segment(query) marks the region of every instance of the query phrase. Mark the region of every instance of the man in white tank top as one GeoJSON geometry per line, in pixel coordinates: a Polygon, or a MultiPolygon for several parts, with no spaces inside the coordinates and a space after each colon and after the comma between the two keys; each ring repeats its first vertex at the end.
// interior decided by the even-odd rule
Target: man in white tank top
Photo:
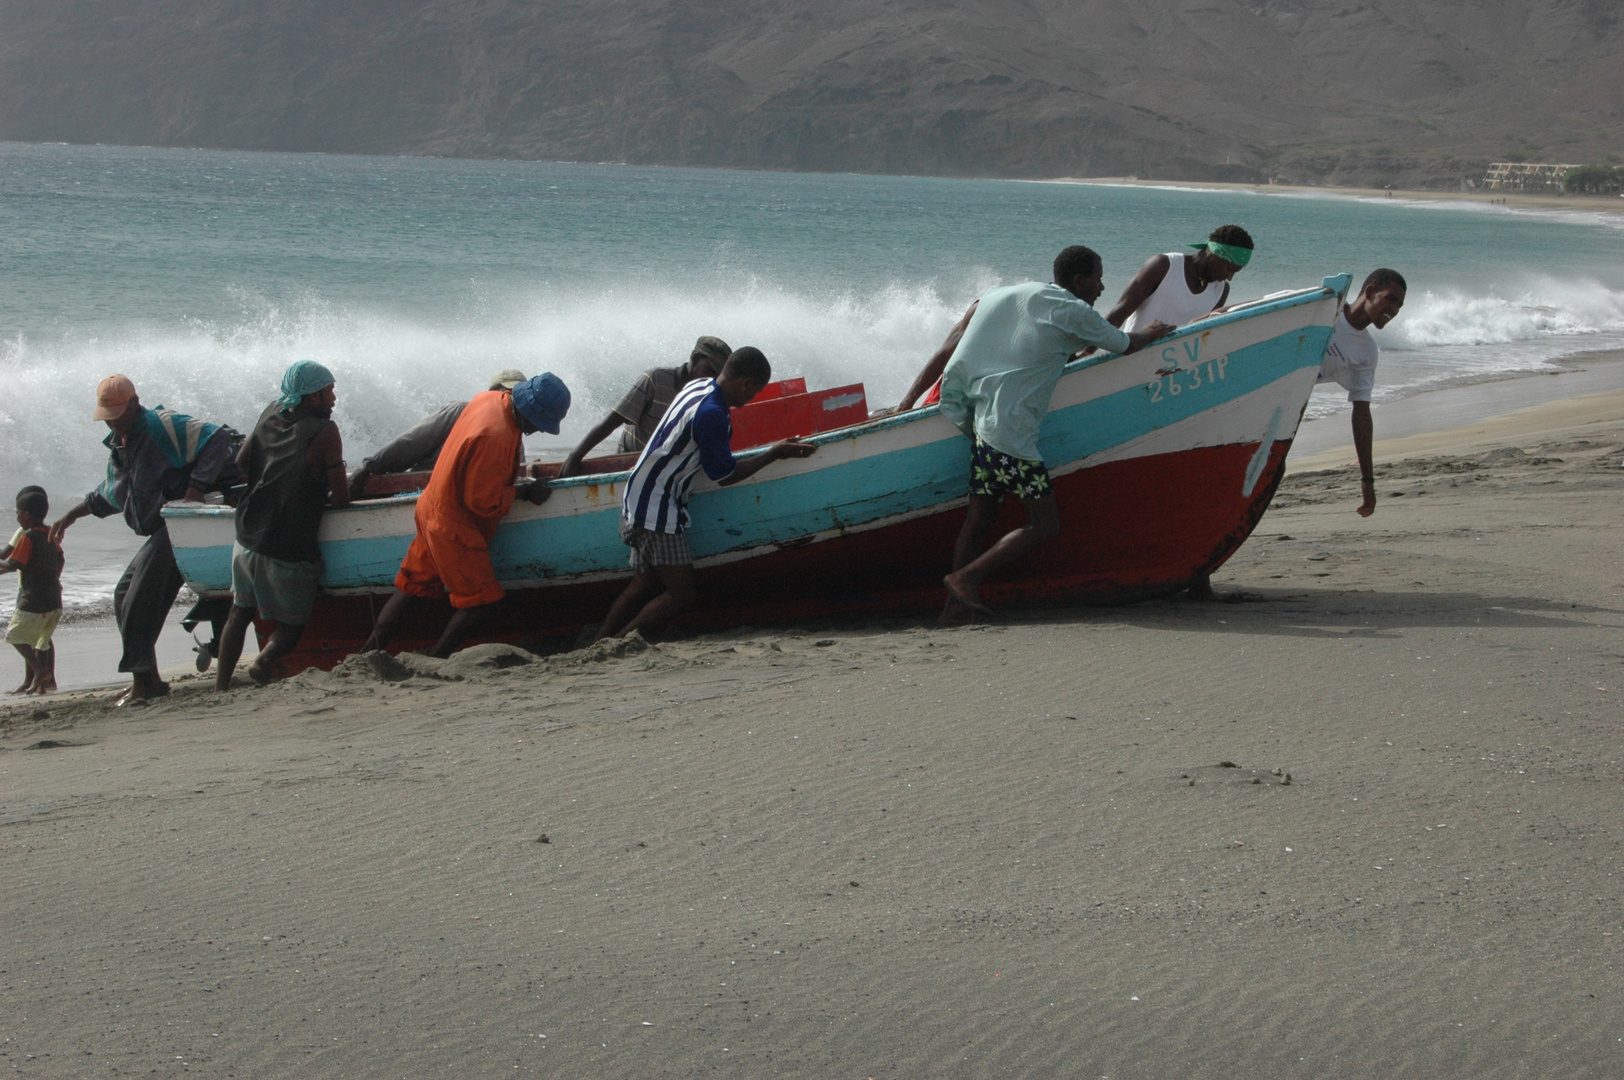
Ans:
{"type": "MultiPolygon", "coordinates": [[[[1138,326],[1152,320],[1180,326],[1203,318],[1224,306],[1229,296],[1229,282],[1251,259],[1255,245],[1249,233],[1239,225],[1229,224],[1215,229],[1203,243],[1189,245],[1195,250],[1189,253],[1173,252],[1151,256],[1133,277],[1106,318],[1108,322],[1131,333],[1138,326]]],[[[1188,589],[1192,599],[1217,599],[1205,574],[1188,589]]]]}
{"type": "Polygon", "coordinates": [[[1249,263],[1254,247],[1251,236],[1239,225],[1224,225],[1210,233],[1208,241],[1190,246],[1196,250],[1188,254],[1176,252],[1155,255],[1148,259],[1134,276],[1107,317],[1107,321],[1131,333],[1137,327],[1158,320],[1178,327],[1205,317],[1228,302],[1230,280],[1249,263]]]}

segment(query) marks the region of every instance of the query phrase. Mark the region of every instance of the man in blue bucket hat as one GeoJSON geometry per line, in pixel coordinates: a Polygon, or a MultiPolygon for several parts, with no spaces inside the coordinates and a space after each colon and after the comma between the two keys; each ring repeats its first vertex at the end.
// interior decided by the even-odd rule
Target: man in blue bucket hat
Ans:
{"type": "Polygon", "coordinates": [[[497,527],[519,497],[539,505],[551,494],[545,480],[518,481],[521,438],[538,430],[557,435],[570,404],[570,391],[554,374],[545,373],[505,389],[476,394],[452,428],[415,509],[417,532],[395,579],[395,593],[389,598],[363,651],[383,648],[398,628],[411,599],[448,595],[455,612],[429,655],[449,657],[486,618],[505,593],[497,580],[488,547],[497,527]]]}

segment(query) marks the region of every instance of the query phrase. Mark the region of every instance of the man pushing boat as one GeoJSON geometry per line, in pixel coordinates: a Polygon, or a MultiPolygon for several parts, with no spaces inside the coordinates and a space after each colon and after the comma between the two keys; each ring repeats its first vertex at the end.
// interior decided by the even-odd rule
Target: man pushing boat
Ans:
{"type": "Polygon", "coordinates": [[[732,351],[725,341],[713,336],[702,336],[696,341],[687,362],[674,368],[653,368],[645,372],[610,413],[584,436],[560,467],[558,478],[564,478],[580,474],[586,456],[618,427],[621,431],[619,453],[640,453],[656,432],[659,424],[678,392],[695,380],[713,379],[718,376],[732,351]]]}
{"type": "Polygon", "coordinates": [[[624,489],[620,536],[630,549],[629,562],[634,577],[612,605],[599,632],[600,638],[659,629],[697,600],[692,557],[687,540],[689,488],[699,470],[721,487],[739,483],[773,462],[788,457],[809,457],[817,447],[794,439],[784,439],[741,461],[732,457],[730,409],[743,406],[759,394],[771,379],[771,366],[762,351],[748,346],[731,353],[717,378],[694,379],[678,393],[628,476],[624,489]]]}
{"type": "Polygon", "coordinates": [[[1105,320],[1129,333],[1151,321],[1161,321],[1176,327],[1204,318],[1227,303],[1232,278],[1248,265],[1255,247],[1251,235],[1239,225],[1229,224],[1213,230],[1206,241],[1189,245],[1194,250],[1188,253],[1175,251],[1151,256],[1134,275],[1105,320]]]}
{"type": "MultiPolygon", "coordinates": [[[[1229,299],[1232,278],[1248,265],[1256,248],[1251,235],[1239,225],[1227,224],[1212,231],[1206,241],[1189,245],[1191,252],[1169,252],[1151,256],[1139,269],[1107,316],[1107,322],[1130,332],[1148,320],[1161,320],[1178,327],[1197,321],[1222,308],[1229,299]]],[[[1193,600],[1217,600],[1208,575],[1202,573],[1187,590],[1193,600]]]]}
{"type": "MultiPolygon", "coordinates": [[[[467,406],[467,401],[448,403],[393,439],[363,461],[360,467],[350,476],[348,492],[351,499],[362,499],[368,478],[377,475],[411,472],[423,472],[432,470],[451,430],[467,406]]],[[[505,369],[493,375],[488,386],[489,391],[511,391],[527,378],[517,369],[505,369]]]]}
{"type": "Polygon", "coordinates": [[[540,431],[556,435],[571,401],[566,384],[549,372],[505,390],[491,390],[473,397],[450,432],[415,509],[416,534],[395,578],[395,587],[362,651],[382,649],[397,631],[411,600],[449,594],[454,613],[429,655],[449,657],[486,618],[506,593],[497,580],[488,547],[497,527],[519,497],[540,505],[550,493],[546,480],[517,481],[522,436],[540,431]]]}
{"type": "Polygon", "coordinates": [[[340,431],[331,418],[336,399],[335,380],[329,368],[304,359],[288,367],[280,384],[280,398],[267,406],[237,455],[237,465],[247,479],[246,490],[235,509],[231,576],[233,605],[218,642],[217,691],[228,691],[254,613],[276,625],[268,643],[246,670],[253,682],[263,685],[276,676],[280,659],[296,647],[313,612],[323,565],[317,537],[326,506],[343,507],[349,503],[340,431]]]}
{"type": "Polygon", "coordinates": [[[1112,326],[1091,306],[1103,291],[1103,260],[1090,248],[1078,245],[1066,248],[1054,260],[1052,285],[1033,282],[994,289],[980,298],[942,374],[940,411],[972,440],[968,512],[954,548],[952,572],[943,579],[950,595],[942,620],[955,622],[971,613],[991,614],[978,593],[982,580],[1059,535],[1059,515],[1051,483],[1038,446],[1039,429],[1055,387],[1073,353],[1090,345],[1120,353],[1132,353],[1175,328],[1158,320],[1129,333],[1112,326]],[[1018,498],[1028,514],[1028,523],[986,546],[997,512],[1008,495],[1018,498]]]}
{"type": "Polygon", "coordinates": [[[159,406],[143,407],[131,380],[120,373],[103,378],[97,387],[94,420],[104,422],[110,431],[104,443],[109,452],[106,480],[51,526],[50,541],[59,545],[65,530],[83,517],[122,515],[133,533],[146,539],[115,588],[114,607],[123,648],[118,670],[132,675],[132,684],[114,702],[123,705],[168,694],[170,686],[160,678],[155,645],[183,582],[162,512],[165,503],[176,500],[199,501],[233,475],[233,431],[159,406]]]}

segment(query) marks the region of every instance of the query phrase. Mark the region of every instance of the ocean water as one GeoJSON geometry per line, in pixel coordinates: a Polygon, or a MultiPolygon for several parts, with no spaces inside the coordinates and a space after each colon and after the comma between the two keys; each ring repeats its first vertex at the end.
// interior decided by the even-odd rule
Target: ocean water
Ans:
{"type": "MultiPolygon", "coordinates": [[[[607,411],[641,369],[680,362],[700,333],[763,348],[781,375],[804,375],[812,386],[864,381],[872,407],[894,402],[970,300],[996,284],[1047,277],[1054,253],[1069,243],[1088,243],[1105,257],[1108,305],[1145,256],[1199,240],[1216,225],[1238,221],[1255,235],[1259,253],[1234,284],[1235,301],[1390,264],[1410,279],[1409,307],[1381,337],[1379,399],[1467,381],[1547,370],[1575,351],[1624,345],[1624,219],[1447,204],[1090,185],[717,171],[591,165],[0,144],[0,493],[42,482],[63,511],[102,476],[104,427],[89,420],[95,381],[116,370],[132,376],[145,400],[247,429],[293,359],[317,358],[337,373],[340,423],[352,463],[429,410],[483,388],[490,371],[509,366],[560,374],[575,395],[562,435],[533,441],[534,452],[564,449],[607,411]]],[[[83,521],[68,534],[66,586],[74,611],[102,610],[134,540],[118,521],[83,521]]],[[[1311,416],[1344,408],[1339,392],[1319,392],[1311,416]]]]}

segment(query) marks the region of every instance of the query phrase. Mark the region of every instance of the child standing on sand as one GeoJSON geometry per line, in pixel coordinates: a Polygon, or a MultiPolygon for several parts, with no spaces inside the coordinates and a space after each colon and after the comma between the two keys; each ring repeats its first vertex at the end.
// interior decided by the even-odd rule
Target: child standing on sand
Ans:
{"type": "Polygon", "coordinates": [[[41,694],[55,691],[53,635],[62,611],[60,580],[64,561],[60,547],[49,539],[46,521],[49,510],[48,495],[42,487],[24,487],[16,496],[16,517],[19,527],[9,543],[0,550],[0,573],[18,571],[20,587],[17,602],[5,638],[15,646],[26,662],[25,680],[12,694],[41,694]]]}

